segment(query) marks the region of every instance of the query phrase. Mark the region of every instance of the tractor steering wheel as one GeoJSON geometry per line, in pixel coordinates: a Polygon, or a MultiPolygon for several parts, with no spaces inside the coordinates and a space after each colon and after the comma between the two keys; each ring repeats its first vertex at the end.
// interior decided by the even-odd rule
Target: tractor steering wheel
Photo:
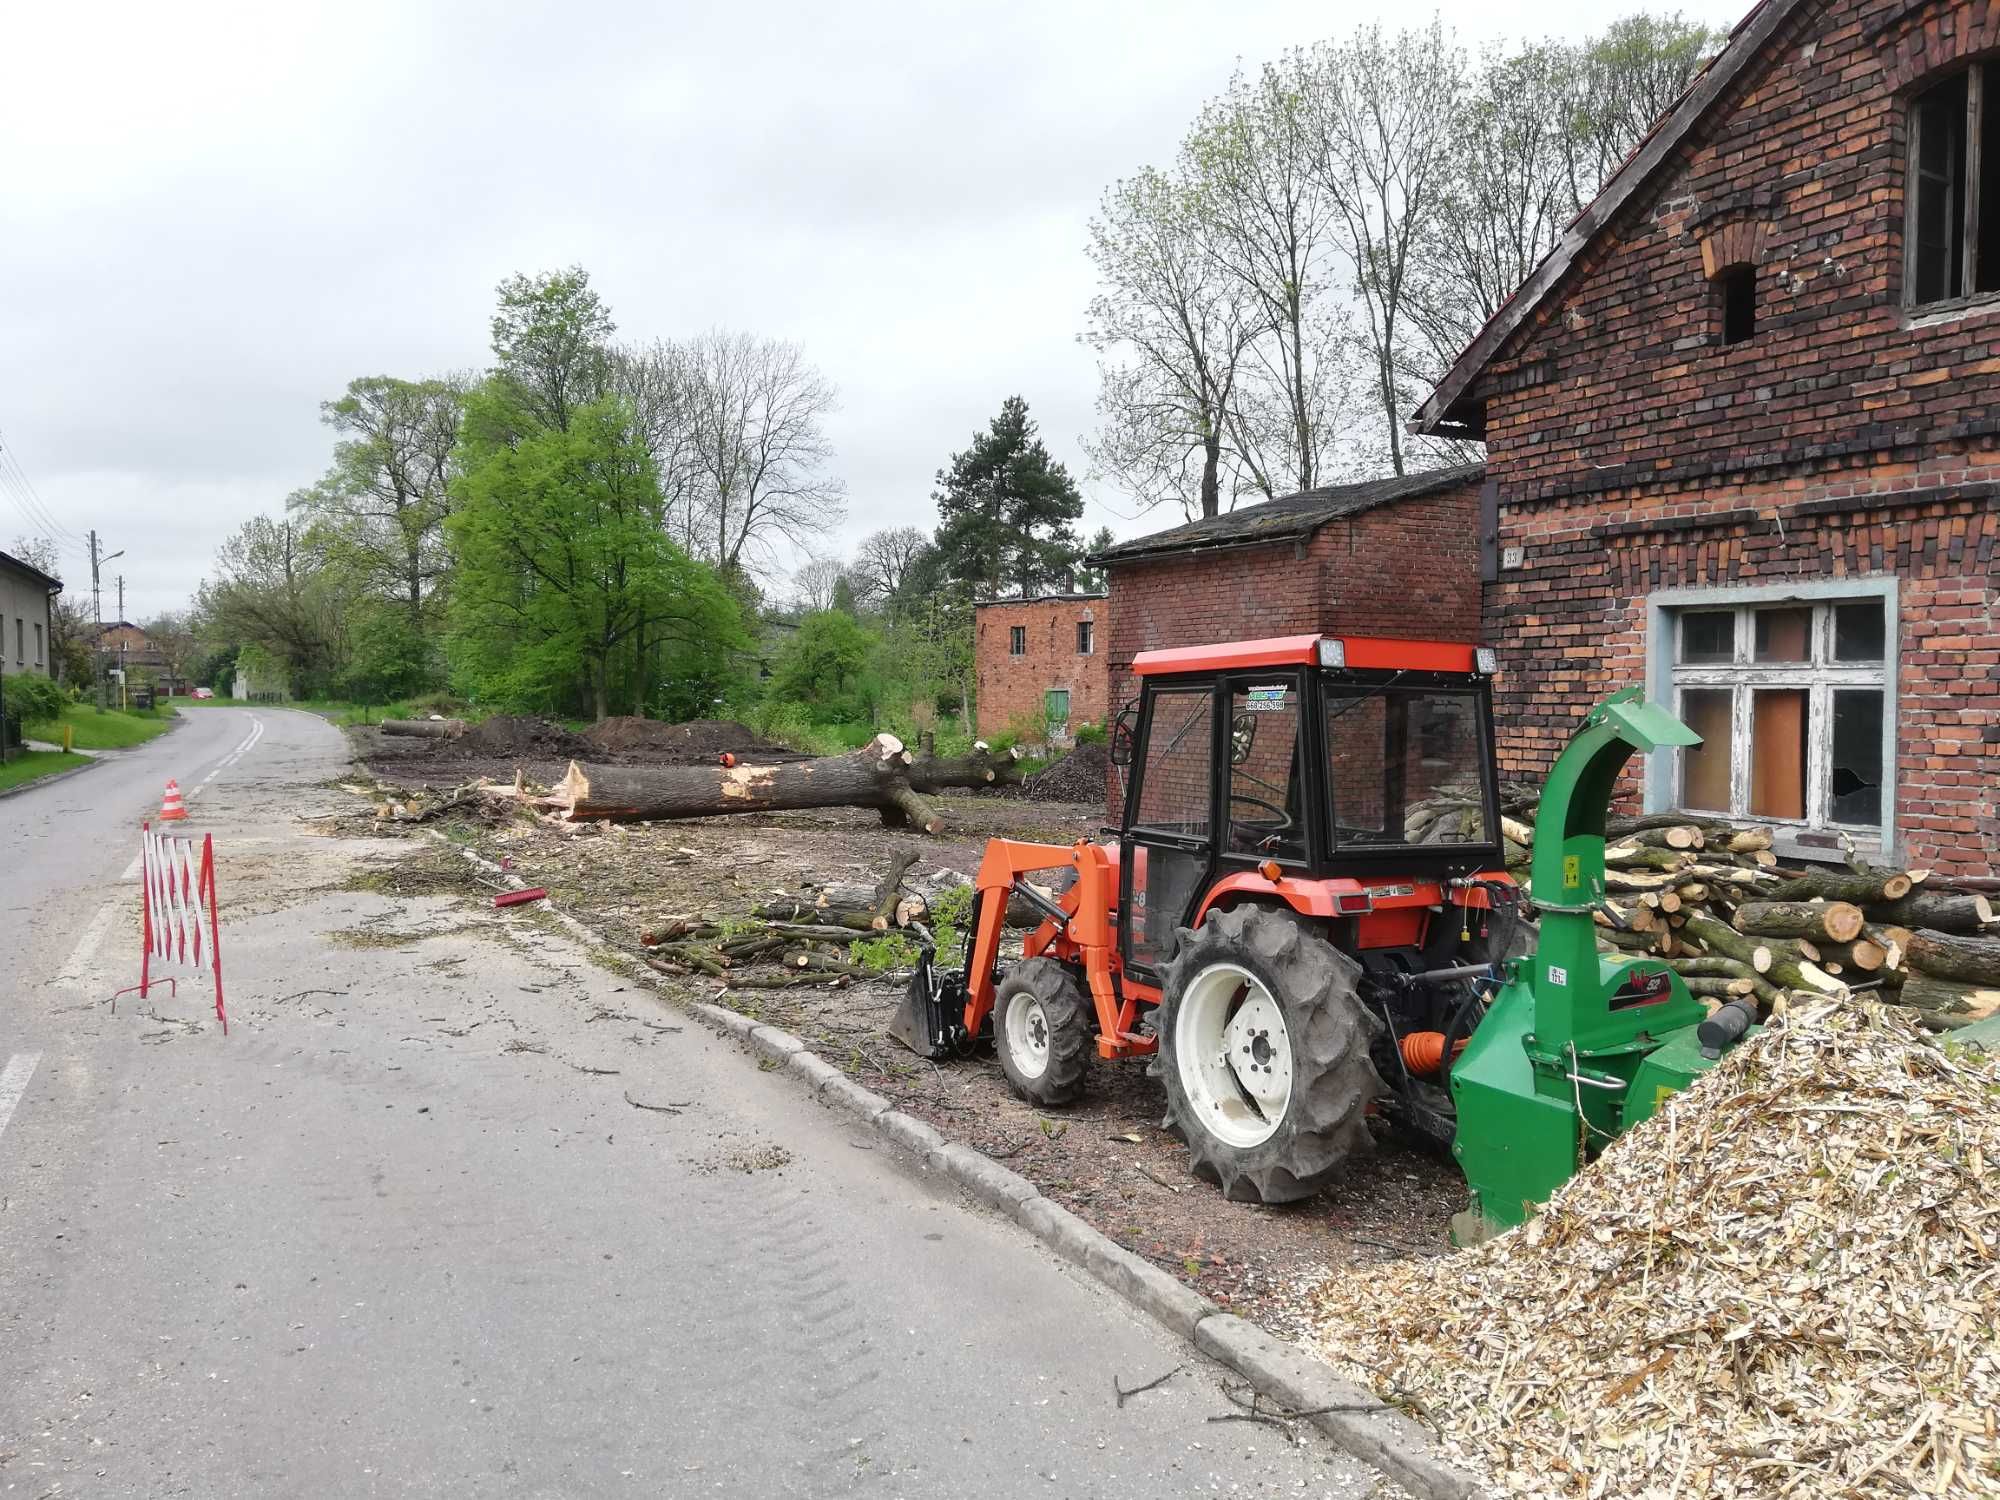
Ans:
{"type": "Polygon", "coordinates": [[[1290,831],[1294,825],[1292,816],[1287,810],[1262,799],[1232,791],[1229,796],[1230,804],[1245,804],[1269,814],[1276,822],[1270,833],[1284,833],[1290,831]]]}

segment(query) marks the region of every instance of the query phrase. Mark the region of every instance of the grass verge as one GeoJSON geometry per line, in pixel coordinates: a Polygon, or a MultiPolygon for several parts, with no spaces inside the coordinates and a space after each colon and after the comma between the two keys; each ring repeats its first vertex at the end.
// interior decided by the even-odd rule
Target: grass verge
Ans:
{"type": "Polygon", "coordinates": [[[91,764],[90,758],[83,755],[56,751],[31,751],[12,755],[0,769],[0,790],[7,790],[75,767],[91,764]]]}
{"type": "Polygon", "coordinates": [[[60,742],[63,724],[71,728],[74,748],[94,750],[131,748],[156,737],[171,726],[173,716],[170,710],[100,709],[93,704],[83,703],[66,708],[59,719],[26,726],[27,737],[52,742],[60,742]]]}

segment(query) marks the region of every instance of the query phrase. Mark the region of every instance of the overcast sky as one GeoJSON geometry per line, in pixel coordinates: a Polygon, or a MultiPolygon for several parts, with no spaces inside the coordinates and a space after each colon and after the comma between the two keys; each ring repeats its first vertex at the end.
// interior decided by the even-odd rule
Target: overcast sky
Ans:
{"type": "MultiPolygon", "coordinates": [[[[93,526],[122,557],[105,571],[105,617],[114,615],[113,574],[124,573],[128,618],[182,606],[226,534],[324,472],[330,443],[317,407],[359,374],[420,375],[484,365],[494,286],[505,274],[583,264],[629,339],[684,335],[718,323],[801,341],[843,396],[833,428],[851,511],[836,548],[883,524],[932,524],[931,478],[1013,392],[1026,396],[1050,446],[1081,479],[1096,383],[1091,355],[1075,341],[1091,286],[1084,225],[1106,183],[1163,159],[1239,57],[1252,64],[1365,19],[1416,19],[1409,8],[1280,0],[1017,3],[994,5],[554,3],[149,4],[11,6],[0,38],[0,438],[34,495],[0,458],[0,550],[34,525],[33,495],[61,528],[65,579],[88,592],[83,536],[93,526]]],[[[1580,35],[1627,9],[1573,0],[1443,0],[1442,15],[1469,41],[1527,34],[1580,35]]],[[[1130,520],[1119,497],[1088,483],[1089,522],[1134,535],[1171,519],[1130,520]]],[[[1749,0],[1651,8],[1727,26],[1749,0]]]]}

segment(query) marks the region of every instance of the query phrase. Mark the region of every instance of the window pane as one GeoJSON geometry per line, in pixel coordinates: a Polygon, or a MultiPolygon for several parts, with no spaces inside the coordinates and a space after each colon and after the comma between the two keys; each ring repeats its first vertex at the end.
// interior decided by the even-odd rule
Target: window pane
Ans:
{"type": "Polygon", "coordinates": [[[1802,608],[1758,611],[1755,616],[1755,659],[1760,662],[1809,662],[1811,658],[1811,610],[1802,608]]]}
{"type": "Polygon", "coordinates": [[[1736,617],[1733,611],[1704,611],[1683,614],[1681,618],[1681,661],[1688,664],[1725,664],[1734,660],[1735,625],[1736,617]]]}
{"type": "Polygon", "coordinates": [[[1467,693],[1405,689],[1376,690],[1329,687],[1326,718],[1336,838],[1347,845],[1434,844],[1486,844],[1492,839],[1492,821],[1486,798],[1483,735],[1477,698],[1467,693]]]}
{"type": "Polygon", "coordinates": [[[1874,690],[1837,690],[1833,695],[1832,760],[1829,815],[1832,822],[1878,827],[1881,821],[1883,764],[1884,695],[1874,690]]]}
{"type": "Polygon", "coordinates": [[[1155,697],[1142,777],[1138,821],[1149,828],[1195,836],[1208,834],[1211,779],[1211,752],[1212,696],[1207,690],[1163,693],[1155,697]]]}
{"type": "Polygon", "coordinates": [[[1269,854],[1281,858],[1303,858],[1305,853],[1302,812],[1295,782],[1295,756],[1298,740],[1300,695],[1296,681],[1276,680],[1236,691],[1232,702],[1229,849],[1239,853],[1269,854]]]}
{"type": "Polygon", "coordinates": [[[2000,291],[2000,66],[1989,64],[1982,69],[1981,174],[1977,239],[1975,247],[1975,292],[2000,291]]]}
{"type": "Polygon", "coordinates": [[[1337,839],[1372,838],[1379,842],[1385,833],[1387,776],[1385,757],[1388,713],[1386,696],[1378,693],[1365,697],[1329,697],[1327,708],[1327,740],[1337,839]]]}
{"type": "Polygon", "coordinates": [[[1834,611],[1834,656],[1836,661],[1854,663],[1880,663],[1886,656],[1885,610],[1880,600],[1862,603],[1836,605],[1834,611]]]}
{"type": "Polygon", "coordinates": [[[1915,301],[1926,302],[1959,296],[1963,253],[1963,182],[1966,136],[1966,76],[1962,74],[1933,88],[1918,103],[1915,113],[1918,146],[1911,231],[1915,240],[1915,301]]]}
{"type": "Polygon", "coordinates": [[[1732,713],[1732,693],[1726,689],[1689,689],[1681,694],[1681,717],[1693,731],[1701,736],[1703,743],[1682,752],[1682,785],[1680,803],[1684,808],[1726,812],[1730,810],[1730,784],[1733,734],[1732,713]]]}
{"type": "Polygon", "coordinates": [[[1807,747],[1808,694],[1803,690],[1759,690],[1753,695],[1752,720],[1751,810],[1753,816],[1794,820],[1804,820],[1807,747]]]}

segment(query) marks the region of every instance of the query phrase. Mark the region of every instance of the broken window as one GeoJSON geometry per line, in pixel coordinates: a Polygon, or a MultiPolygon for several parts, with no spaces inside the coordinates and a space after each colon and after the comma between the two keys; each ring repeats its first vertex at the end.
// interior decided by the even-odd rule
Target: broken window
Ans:
{"type": "Polygon", "coordinates": [[[1906,299],[1913,304],[1926,304],[2000,290],[2000,110],[2000,64],[1979,64],[1935,84],[1915,100],[1910,111],[1905,213],[1906,299]]]}
{"type": "Polygon", "coordinates": [[[1682,610],[1675,617],[1677,648],[1673,670],[1677,711],[1704,743],[1680,752],[1674,794],[1680,808],[1795,827],[1798,844],[1836,846],[1843,830],[1879,835],[1892,807],[1888,787],[1893,724],[1890,702],[1892,633],[1885,599],[1875,595],[1824,602],[1788,601],[1682,610]]]}

